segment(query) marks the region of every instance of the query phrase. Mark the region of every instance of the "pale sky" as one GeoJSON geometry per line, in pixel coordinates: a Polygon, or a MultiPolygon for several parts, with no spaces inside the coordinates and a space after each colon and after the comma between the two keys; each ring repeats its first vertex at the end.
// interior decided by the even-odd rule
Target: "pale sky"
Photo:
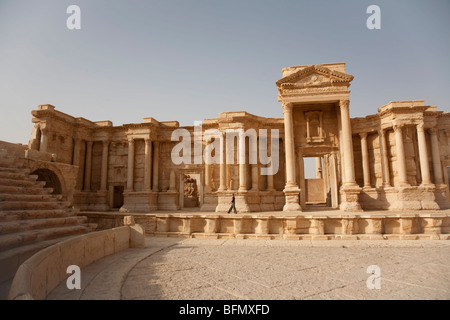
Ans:
{"type": "Polygon", "coordinates": [[[406,100],[425,100],[426,105],[433,105],[446,112],[450,112],[450,0],[419,1],[407,0],[386,1],[370,0],[341,1],[237,0],[167,0],[163,1],[113,0],[66,1],[62,0],[0,0],[0,140],[27,144],[32,126],[30,112],[40,104],[53,104],[59,110],[76,117],[83,117],[93,121],[110,120],[116,125],[142,122],[143,117],[152,117],[160,121],[177,120],[183,125],[191,125],[206,118],[216,118],[220,112],[242,110],[261,116],[282,117],[281,105],[277,100],[276,81],[281,78],[281,69],[288,66],[340,62],[347,62],[346,71],[355,76],[351,86],[350,105],[352,118],[377,113],[377,108],[391,101],[406,100]],[[381,30],[368,30],[366,8],[373,3],[381,7],[381,30]],[[68,30],[66,8],[73,3],[81,8],[81,30],[68,30]]]}

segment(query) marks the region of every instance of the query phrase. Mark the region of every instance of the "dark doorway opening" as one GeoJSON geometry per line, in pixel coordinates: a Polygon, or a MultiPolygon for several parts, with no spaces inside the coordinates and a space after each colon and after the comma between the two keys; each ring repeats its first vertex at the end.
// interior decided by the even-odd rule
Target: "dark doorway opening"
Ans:
{"type": "Polygon", "coordinates": [[[123,194],[124,190],[124,186],[114,186],[113,203],[113,208],[119,208],[123,206],[124,202],[124,198],[123,194]]]}

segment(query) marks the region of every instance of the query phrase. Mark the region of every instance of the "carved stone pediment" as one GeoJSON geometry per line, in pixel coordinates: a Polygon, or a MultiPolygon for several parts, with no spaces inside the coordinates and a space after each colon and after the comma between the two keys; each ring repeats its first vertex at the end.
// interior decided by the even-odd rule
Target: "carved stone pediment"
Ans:
{"type": "Polygon", "coordinates": [[[276,82],[277,85],[280,90],[305,89],[311,89],[318,88],[323,89],[327,87],[343,87],[346,89],[350,84],[354,77],[351,75],[345,73],[330,69],[321,65],[311,65],[297,70],[297,71],[290,70],[284,77],[276,82]]]}

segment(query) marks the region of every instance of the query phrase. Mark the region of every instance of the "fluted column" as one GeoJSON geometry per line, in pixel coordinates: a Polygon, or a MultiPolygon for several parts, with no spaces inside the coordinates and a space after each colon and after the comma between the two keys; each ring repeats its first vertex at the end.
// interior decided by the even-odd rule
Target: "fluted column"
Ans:
{"type": "Polygon", "coordinates": [[[101,173],[101,182],[100,191],[107,191],[107,185],[108,165],[108,158],[109,146],[110,142],[108,140],[104,140],[106,141],[103,141],[102,160],[101,173]]]}
{"type": "Polygon", "coordinates": [[[129,191],[133,191],[134,177],[134,151],[135,143],[133,138],[129,138],[128,141],[128,157],[127,178],[127,190],[129,191]]]}
{"type": "Polygon", "coordinates": [[[436,128],[429,129],[431,143],[432,159],[435,183],[437,185],[443,184],[442,169],[440,155],[438,138],[437,133],[438,132],[436,128]]]}
{"type": "Polygon", "coordinates": [[[379,137],[381,153],[382,170],[383,176],[383,186],[386,187],[391,187],[389,168],[389,161],[387,151],[386,137],[384,129],[380,129],[382,130],[379,130],[379,137]]]}
{"type": "Polygon", "coordinates": [[[220,144],[220,183],[218,191],[224,191],[227,189],[226,176],[227,167],[226,166],[226,136],[222,133],[220,144]]]}
{"type": "Polygon", "coordinates": [[[239,134],[239,155],[238,159],[239,165],[239,191],[246,191],[247,189],[247,166],[246,162],[247,157],[246,155],[245,140],[245,136],[243,130],[241,130],[239,134]]]}
{"type": "Polygon", "coordinates": [[[92,155],[92,150],[93,142],[91,141],[87,141],[86,152],[86,159],[85,172],[84,187],[84,191],[90,191],[91,183],[91,175],[92,155]]]}
{"type": "Polygon", "coordinates": [[[293,114],[293,107],[292,103],[284,103],[283,106],[284,121],[285,135],[285,143],[286,165],[286,188],[293,187],[297,187],[296,183],[295,174],[295,153],[294,138],[293,117],[292,112],[293,114]]]}
{"type": "Polygon", "coordinates": [[[345,173],[344,180],[344,184],[349,185],[356,185],[355,176],[354,165],[353,150],[352,139],[351,124],[349,110],[349,100],[340,100],[341,123],[342,129],[342,143],[344,158],[345,173]]]}
{"type": "Polygon", "coordinates": [[[393,128],[395,133],[396,147],[396,160],[398,168],[398,172],[399,186],[409,186],[409,184],[407,180],[406,161],[404,149],[403,137],[402,130],[402,126],[398,125],[394,125],[393,128]]]}
{"type": "Polygon", "coordinates": [[[154,143],[154,149],[153,172],[153,191],[155,192],[159,192],[159,150],[160,142],[156,141],[154,143]]]}
{"type": "Polygon", "coordinates": [[[371,187],[370,180],[369,157],[368,151],[367,140],[367,133],[360,133],[361,141],[362,159],[363,173],[364,183],[364,187],[371,187]]]}
{"type": "Polygon", "coordinates": [[[430,169],[429,165],[427,148],[426,143],[426,139],[424,129],[424,124],[422,123],[416,126],[417,130],[418,140],[418,144],[420,164],[422,179],[422,185],[430,185],[432,184],[431,180],[430,169]]]}

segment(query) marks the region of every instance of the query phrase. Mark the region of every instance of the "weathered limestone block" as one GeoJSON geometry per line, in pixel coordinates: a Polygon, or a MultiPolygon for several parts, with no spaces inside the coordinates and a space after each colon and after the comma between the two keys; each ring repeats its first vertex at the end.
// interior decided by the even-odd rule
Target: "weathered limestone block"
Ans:
{"type": "Polygon", "coordinates": [[[301,207],[299,203],[300,189],[296,188],[291,188],[293,189],[286,189],[283,191],[285,195],[285,203],[283,209],[283,211],[291,212],[294,211],[302,211],[301,207]]]}
{"type": "Polygon", "coordinates": [[[255,229],[254,233],[257,234],[268,234],[269,232],[269,217],[258,217],[255,222],[255,229]]]}
{"type": "Polygon", "coordinates": [[[341,189],[341,200],[340,209],[343,211],[350,211],[355,212],[362,211],[362,209],[359,200],[359,196],[361,191],[361,187],[344,187],[342,188],[341,189]]]}
{"type": "Polygon", "coordinates": [[[204,230],[205,233],[216,233],[219,229],[219,220],[218,216],[209,216],[206,218],[206,222],[204,230]]]}
{"type": "Polygon", "coordinates": [[[125,216],[124,219],[124,225],[129,227],[130,228],[129,243],[129,247],[132,248],[144,248],[145,246],[145,232],[141,225],[135,224],[134,218],[131,216],[125,216]]]}

